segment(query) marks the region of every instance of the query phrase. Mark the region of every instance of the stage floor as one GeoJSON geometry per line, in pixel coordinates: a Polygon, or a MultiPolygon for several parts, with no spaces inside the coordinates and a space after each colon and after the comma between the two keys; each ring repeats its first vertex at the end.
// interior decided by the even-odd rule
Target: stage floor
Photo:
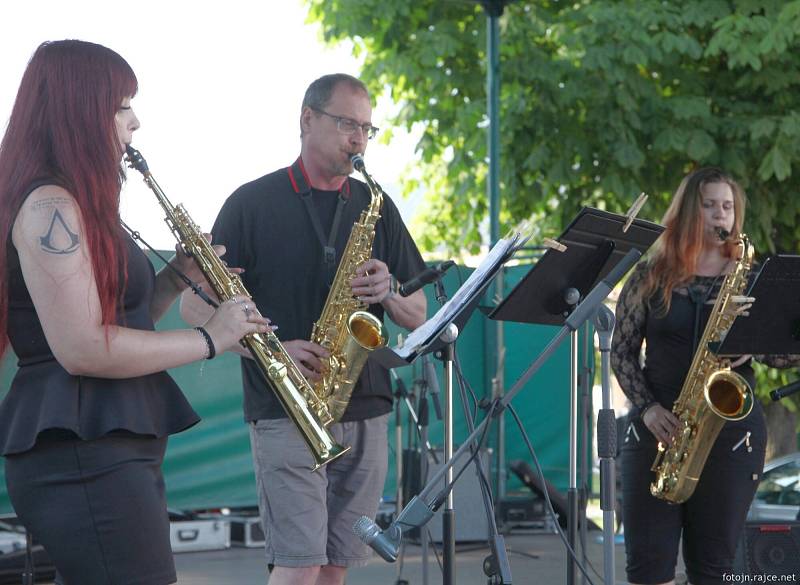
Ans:
{"type": "MultiPolygon", "coordinates": [[[[260,549],[232,548],[226,551],[179,554],[175,556],[180,585],[228,585],[257,584],[266,582],[266,570],[260,549]]],[[[516,532],[505,537],[514,585],[525,585],[566,583],[566,554],[564,545],[557,534],[528,534],[516,532]]],[[[401,577],[411,585],[423,585],[420,546],[410,545],[406,550],[402,576],[398,575],[398,563],[388,564],[375,554],[367,567],[354,569],[348,574],[347,585],[395,585],[401,577]]],[[[479,544],[459,544],[456,553],[456,584],[461,585],[486,585],[487,579],[482,570],[483,560],[488,554],[488,548],[479,544]]],[[[601,533],[594,531],[587,534],[587,557],[601,577],[603,573],[603,546],[598,540],[601,533]]],[[[624,569],[624,546],[617,544],[615,548],[616,583],[626,584],[624,569]]],[[[436,560],[431,553],[428,566],[428,583],[432,585],[442,583],[442,575],[436,560]]],[[[592,583],[599,585],[603,579],[587,568],[592,583]]],[[[580,572],[575,583],[582,583],[580,572]]]]}

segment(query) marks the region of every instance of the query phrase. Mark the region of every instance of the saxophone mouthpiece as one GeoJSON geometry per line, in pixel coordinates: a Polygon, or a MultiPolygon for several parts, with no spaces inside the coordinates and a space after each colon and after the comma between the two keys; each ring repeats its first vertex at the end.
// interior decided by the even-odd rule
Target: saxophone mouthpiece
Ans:
{"type": "Polygon", "coordinates": [[[726,241],[729,237],[730,236],[730,232],[724,228],[718,227],[719,228],[715,228],[717,235],[721,241],[726,241]]]}
{"type": "Polygon", "coordinates": [[[144,174],[150,171],[147,164],[141,153],[129,144],[126,147],[126,159],[129,167],[134,169],[144,174]]]}
{"type": "Polygon", "coordinates": [[[364,172],[365,168],[364,161],[362,155],[358,153],[351,155],[350,159],[352,164],[355,169],[360,172],[364,172]]]}

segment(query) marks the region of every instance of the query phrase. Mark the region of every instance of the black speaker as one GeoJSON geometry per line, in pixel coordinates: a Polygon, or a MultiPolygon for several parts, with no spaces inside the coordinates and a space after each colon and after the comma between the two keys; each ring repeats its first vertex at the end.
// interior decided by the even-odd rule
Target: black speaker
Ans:
{"type": "MultiPolygon", "coordinates": [[[[474,542],[488,540],[489,528],[480,485],[476,473],[474,464],[470,462],[468,467],[455,484],[453,492],[454,501],[453,506],[455,518],[455,542],[474,542]]],[[[406,503],[424,487],[419,476],[419,451],[404,450],[404,499],[406,503]]],[[[442,505],[431,520],[426,525],[433,542],[441,542],[443,533],[441,516],[445,505],[442,505]]],[[[428,470],[429,479],[443,467],[443,450],[435,449],[438,464],[430,462],[428,470]]],[[[481,463],[486,474],[490,472],[490,458],[491,450],[483,449],[480,454],[481,463]]],[[[470,459],[466,456],[462,456],[453,468],[454,478],[470,459]]],[[[411,532],[410,538],[419,538],[418,529],[411,532]]],[[[441,484],[443,489],[445,483],[443,478],[441,484]]]]}
{"type": "Polygon", "coordinates": [[[775,523],[757,522],[747,522],[740,538],[734,565],[734,573],[747,574],[753,577],[767,575],[792,576],[800,575],[800,522],[775,523]]]}

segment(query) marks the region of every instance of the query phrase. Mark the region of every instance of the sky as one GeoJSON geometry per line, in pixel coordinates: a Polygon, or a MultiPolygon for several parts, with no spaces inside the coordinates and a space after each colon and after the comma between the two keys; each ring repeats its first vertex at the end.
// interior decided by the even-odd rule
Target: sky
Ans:
{"type": "MultiPolygon", "coordinates": [[[[359,65],[347,45],[330,49],[322,44],[318,26],[305,23],[307,10],[301,0],[229,0],[224,3],[180,0],[142,0],[130,3],[95,0],[11,0],[0,4],[0,19],[5,25],[0,36],[0,130],[4,132],[25,66],[38,45],[43,41],[73,38],[100,43],[120,53],[136,72],[140,89],[132,104],[141,124],[132,144],[145,156],[153,175],[174,206],[182,202],[190,216],[205,230],[209,230],[224,200],[240,185],[293,162],[299,152],[299,116],[303,93],[310,82],[331,71],[359,75],[359,65]]],[[[365,155],[366,169],[397,202],[406,223],[410,224],[417,201],[401,199],[398,179],[415,160],[413,135],[397,129],[389,145],[373,139],[365,155]]],[[[163,211],[136,171],[129,170],[127,183],[122,191],[122,218],[158,249],[173,249],[175,240],[163,221],[163,211]]],[[[380,99],[373,113],[373,124],[384,129],[395,105],[380,99]]]]}

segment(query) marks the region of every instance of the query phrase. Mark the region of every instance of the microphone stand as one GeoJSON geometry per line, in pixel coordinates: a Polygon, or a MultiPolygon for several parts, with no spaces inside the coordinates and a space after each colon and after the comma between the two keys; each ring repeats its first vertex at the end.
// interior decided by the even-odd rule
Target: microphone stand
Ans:
{"type": "Polygon", "coordinates": [[[604,584],[615,583],[614,539],[615,527],[615,485],[616,479],[615,458],[617,451],[617,433],[616,418],[611,398],[610,369],[610,355],[612,334],[615,324],[615,316],[607,306],[601,304],[593,320],[598,334],[601,357],[602,408],[598,414],[597,434],[598,454],[600,461],[601,507],[603,515],[604,584]]]}
{"type": "MultiPolygon", "coordinates": [[[[402,410],[401,398],[408,400],[408,392],[401,378],[397,377],[395,397],[395,434],[396,456],[395,460],[396,464],[396,515],[399,515],[403,507],[403,455],[401,410],[402,410]]],[[[408,581],[402,579],[403,563],[405,548],[405,544],[401,542],[400,555],[401,562],[398,565],[396,585],[408,585],[408,581]]],[[[392,374],[396,375],[392,369],[392,374]]]]}
{"type": "MultiPolygon", "coordinates": [[[[428,441],[429,408],[427,401],[422,394],[420,397],[419,409],[421,436],[420,442],[419,473],[420,485],[424,485],[427,480],[428,470],[428,461],[427,452],[424,446],[428,441]]],[[[419,530],[421,552],[422,574],[422,585],[428,585],[428,567],[429,545],[428,530],[422,526],[419,530]]]]}
{"type": "MultiPolygon", "coordinates": [[[[438,459],[428,439],[429,414],[426,393],[428,384],[423,381],[418,385],[416,379],[411,388],[419,386],[419,399],[418,408],[416,412],[412,400],[416,397],[413,390],[409,392],[402,379],[398,377],[394,370],[389,370],[396,383],[395,395],[396,399],[395,412],[397,424],[395,429],[396,451],[396,477],[397,493],[396,518],[400,514],[403,508],[403,497],[404,469],[402,461],[403,454],[402,441],[401,409],[400,400],[404,401],[407,407],[409,418],[409,425],[413,424],[416,428],[416,434],[419,439],[419,471],[420,485],[424,484],[428,469],[428,456],[432,457],[434,462],[438,463],[438,459]]],[[[428,535],[426,530],[420,529],[420,542],[422,550],[423,574],[423,585],[427,585],[428,535]]],[[[396,585],[408,585],[408,581],[402,578],[403,564],[402,560],[405,553],[405,546],[401,544],[399,556],[401,560],[398,570],[396,585]]],[[[413,434],[409,432],[408,441],[410,454],[412,450],[412,442],[413,434]]]]}
{"type": "MultiPolygon", "coordinates": [[[[483,566],[489,585],[504,585],[512,583],[511,572],[503,536],[498,533],[492,496],[489,491],[486,472],[483,468],[480,456],[480,446],[477,442],[469,442],[472,454],[475,458],[475,470],[480,487],[490,533],[491,554],[484,560],[483,566]]],[[[455,360],[455,340],[447,344],[445,349],[447,353],[445,365],[450,368],[449,377],[446,381],[446,391],[445,408],[450,414],[448,425],[452,430],[452,390],[453,386],[452,373],[453,364],[455,360]]],[[[462,385],[460,383],[462,405],[470,434],[474,431],[474,421],[467,405],[467,399],[462,385]]],[[[442,307],[447,300],[447,297],[442,280],[437,280],[434,286],[437,300],[442,307]]],[[[454,566],[454,545],[455,541],[454,528],[455,517],[450,520],[453,533],[452,542],[453,568],[454,566]]],[[[443,582],[448,585],[455,582],[454,567],[451,573],[453,581],[447,581],[447,571],[443,582]]],[[[452,465],[448,474],[448,485],[452,483],[452,465]]],[[[448,503],[452,501],[453,493],[451,489],[448,498],[448,503]]],[[[443,521],[446,517],[447,508],[443,514],[443,521]]],[[[450,446],[452,450],[452,440],[450,446]]]]}
{"type": "Polygon", "coordinates": [[[35,582],[35,569],[33,553],[33,538],[31,532],[26,529],[25,532],[26,546],[24,570],[22,576],[22,581],[23,585],[33,585],[35,582]]]}
{"type": "MultiPolygon", "coordinates": [[[[437,357],[443,361],[445,378],[444,401],[444,468],[447,478],[447,485],[451,485],[453,481],[453,467],[451,462],[453,455],[453,370],[455,342],[459,334],[458,327],[450,323],[440,337],[446,344],[444,348],[437,353],[437,357]]],[[[443,577],[443,585],[455,585],[455,524],[454,495],[451,489],[447,495],[444,511],[442,515],[443,577]]],[[[447,296],[440,278],[435,284],[436,299],[442,307],[446,301],[447,296]]]]}

